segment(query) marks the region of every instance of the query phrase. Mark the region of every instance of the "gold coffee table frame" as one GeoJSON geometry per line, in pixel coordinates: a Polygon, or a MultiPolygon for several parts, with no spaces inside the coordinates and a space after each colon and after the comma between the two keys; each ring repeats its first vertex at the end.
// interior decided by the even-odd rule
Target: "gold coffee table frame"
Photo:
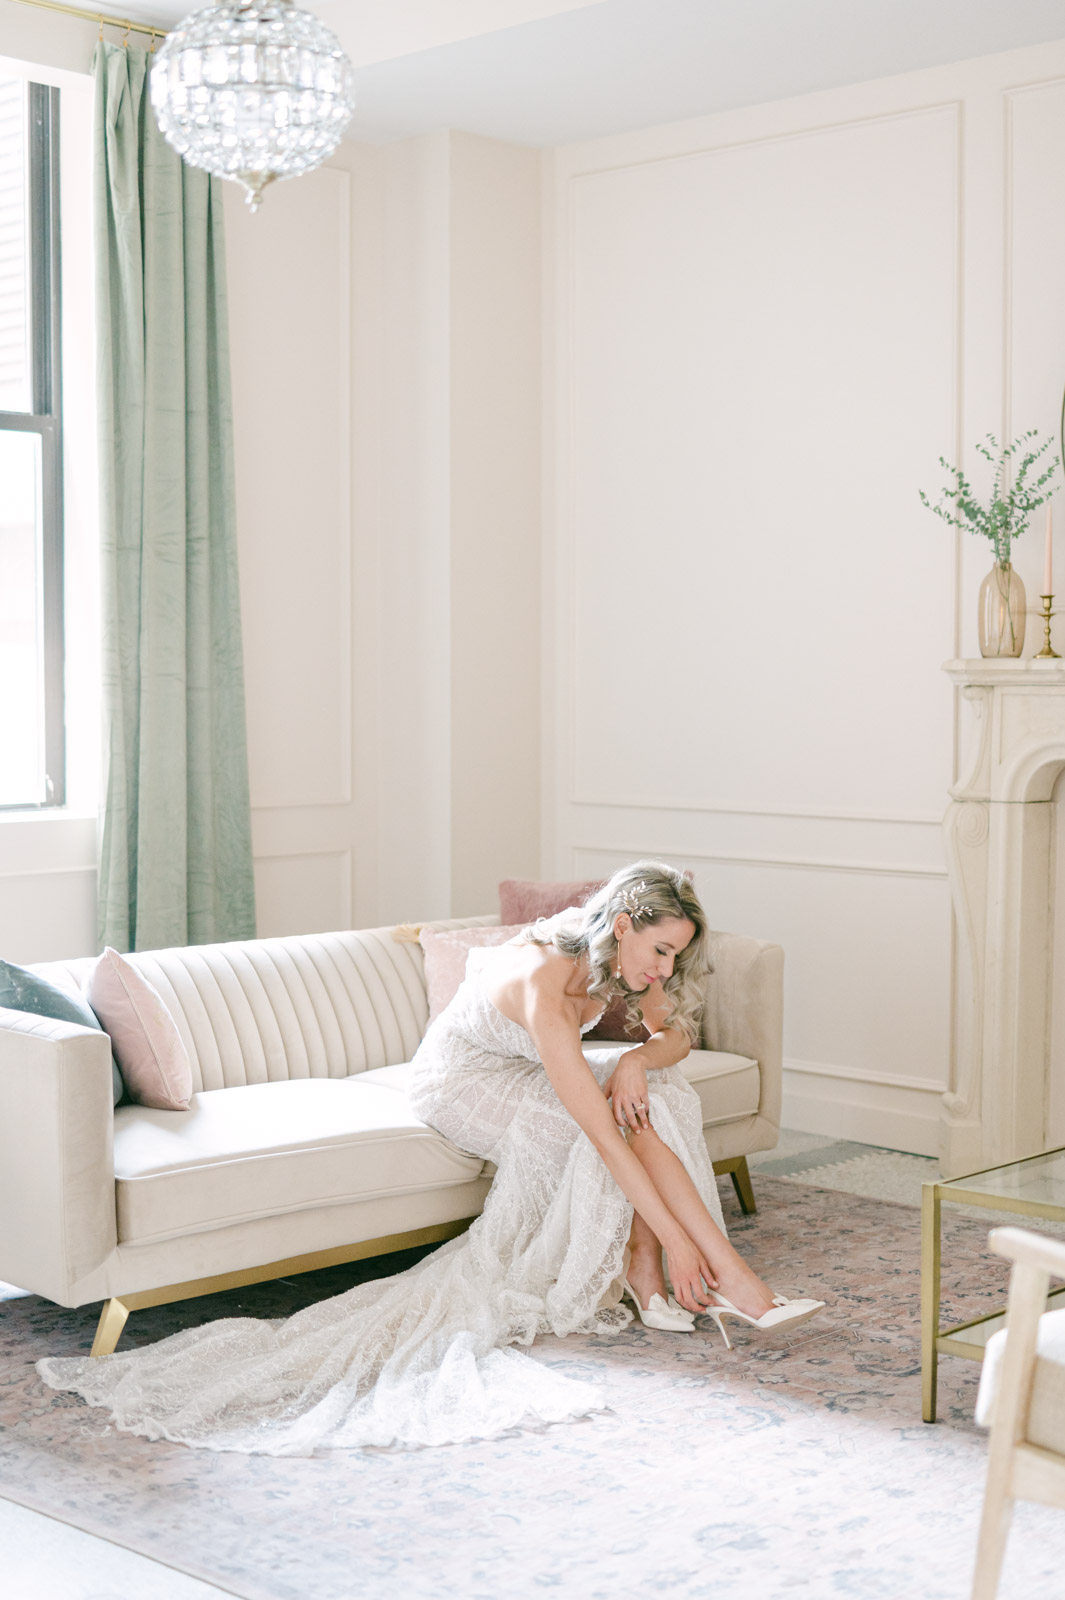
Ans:
{"type": "MultiPolygon", "coordinates": [[[[1005,1308],[945,1329],[939,1326],[941,1265],[941,1208],[943,1203],[974,1206],[985,1210],[1065,1222],[1065,1146],[954,1179],[925,1182],[922,1187],[921,1256],[921,1320],[922,1414],[924,1422],[933,1423],[936,1419],[938,1357],[942,1352],[981,1362],[988,1338],[1005,1323],[1005,1308]]],[[[1065,1286],[1049,1295],[1048,1305],[1065,1295],[1065,1286]]]]}

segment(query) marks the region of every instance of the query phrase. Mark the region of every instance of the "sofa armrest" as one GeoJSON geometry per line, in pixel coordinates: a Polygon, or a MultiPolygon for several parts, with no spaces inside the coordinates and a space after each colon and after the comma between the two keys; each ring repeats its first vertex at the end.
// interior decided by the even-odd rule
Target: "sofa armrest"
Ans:
{"type": "Polygon", "coordinates": [[[759,1114],[779,1130],[782,1090],[783,978],[784,952],[782,946],[746,936],[714,931],[707,934],[707,953],[713,969],[706,986],[707,1000],[703,1015],[703,1043],[705,1048],[736,1053],[758,1060],[761,1076],[759,1114]]]}
{"type": "Polygon", "coordinates": [[[113,1099],[110,1043],[106,1034],[86,1027],[0,1007],[0,1279],[63,1304],[74,1304],[73,1287],[106,1259],[117,1243],[113,1146],[113,1099]]]}

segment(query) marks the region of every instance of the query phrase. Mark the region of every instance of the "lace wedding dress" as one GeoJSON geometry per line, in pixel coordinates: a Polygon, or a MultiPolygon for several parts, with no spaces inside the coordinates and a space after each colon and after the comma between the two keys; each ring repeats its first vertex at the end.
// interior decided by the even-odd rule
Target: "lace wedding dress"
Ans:
{"type": "MultiPolygon", "coordinates": [[[[218,1451],[304,1456],[319,1448],[425,1446],[497,1437],[509,1429],[572,1420],[607,1407],[604,1393],[515,1350],[541,1334],[616,1330],[632,1319],[619,1302],[624,1255],[633,1210],[585,1134],[559,1102],[525,1029],[502,1015],[484,992],[480,971],[496,952],[474,950],[460,991],[428,1030],[415,1057],[411,1099],[416,1113],[463,1149],[492,1160],[498,1167],[483,1213],[466,1232],[395,1277],[368,1282],[283,1320],[224,1319],[178,1333],[150,1346],[104,1357],[42,1360],[37,1369],[46,1383],[108,1409],[119,1429],[218,1451]]],[[[677,1068],[649,1072],[649,1106],[653,1127],[684,1163],[712,1215],[724,1226],[713,1174],[702,1136],[699,1099],[677,1068]]],[[[590,1066],[605,1085],[624,1046],[590,1051],[590,1066]]]]}

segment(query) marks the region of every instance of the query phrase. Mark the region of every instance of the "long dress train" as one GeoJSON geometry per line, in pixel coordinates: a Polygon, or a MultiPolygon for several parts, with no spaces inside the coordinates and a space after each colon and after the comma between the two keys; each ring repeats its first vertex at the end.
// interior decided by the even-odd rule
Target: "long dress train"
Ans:
{"type": "MultiPolygon", "coordinates": [[[[558,1100],[525,1029],[502,1015],[486,995],[479,972],[487,952],[473,951],[467,976],[454,999],[428,1030],[415,1057],[411,1099],[416,1113],[463,1149],[492,1160],[498,1168],[483,1213],[468,1230],[401,1274],[363,1284],[283,1320],[224,1319],[178,1333],[153,1345],[101,1358],[45,1359],[37,1364],[43,1381],[109,1410],[118,1429],[208,1449],[277,1455],[308,1455],[321,1448],[423,1446],[497,1437],[508,1429],[575,1419],[606,1407],[603,1393],[511,1348],[531,1344],[536,1334],[618,1329],[631,1319],[619,1302],[623,1258],[633,1210],[587,1137],[558,1100]]],[[[715,1220],[724,1227],[713,1174],[703,1139],[699,1099],[677,1068],[649,1073],[649,1110],[656,1131],[681,1159],[715,1220]]],[[[625,1045],[587,1052],[596,1079],[604,1085],[625,1045]]]]}

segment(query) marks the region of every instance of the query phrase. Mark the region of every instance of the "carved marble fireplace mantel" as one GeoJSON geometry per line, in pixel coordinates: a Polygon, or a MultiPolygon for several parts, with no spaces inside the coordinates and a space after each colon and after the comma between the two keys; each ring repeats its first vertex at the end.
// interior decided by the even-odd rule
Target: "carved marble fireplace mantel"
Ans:
{"type": "Polygon", "coordinates": [[[1026,660],[958,660],[944,666],[977,720],[967,773],[953,788],[945,822],[948,862],[958,930],[958,957],[955,975],[955,1056],[951,1091],[944,1097],[941,1160],[947,1176],[975,1170],[1047,1149],[1049,1136],[1053,918],[1054,785],[1065,764],[1065,662],[1026,660]]]}

